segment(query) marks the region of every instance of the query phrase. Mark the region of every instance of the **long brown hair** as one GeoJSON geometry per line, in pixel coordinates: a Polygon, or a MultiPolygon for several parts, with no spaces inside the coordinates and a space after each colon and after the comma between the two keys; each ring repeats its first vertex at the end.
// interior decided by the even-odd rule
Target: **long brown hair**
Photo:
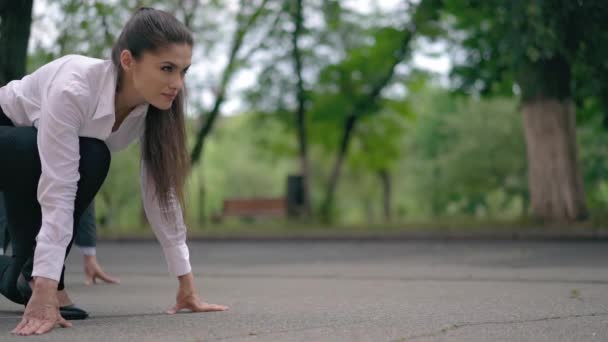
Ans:
{"type": "MultiPolygon", "coordinates": [[[[162,110],[150,105],[145,120],[145,130],[143,142],[142,157],[147,167],[148,172],[154,182],[157,196],[160,206],[165,217],[172,218],[170,208],[175,195],[184,209],[184,185],[190,167],[186,139],[184,108],[184,89],[178,93],[169,110],[162,110]]],[[[112,49],[112,61],[118,71],[117,92],[123,77],[123,72],[120,62],[120,55],[123,50],[129,50],[136,60],[145,52],[153,52],[175,43],[193,45],[192,34],[188,28],[169,13],[151,8],[143,7],[137,10],[126,24],[112,49]]]]}

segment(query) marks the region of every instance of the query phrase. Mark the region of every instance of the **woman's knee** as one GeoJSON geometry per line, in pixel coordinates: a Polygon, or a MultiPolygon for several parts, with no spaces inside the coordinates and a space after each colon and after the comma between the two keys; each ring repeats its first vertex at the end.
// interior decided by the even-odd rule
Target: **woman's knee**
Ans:
{"type": "Polygon", "coordinates": [[[108,172],[111,159],[111,155],[106,143],[98,139],[82,137],[79,139],[80,145],[80,160],[79,171],[81,180],[91,180],[95,183],[100,183],[99,186],[101,186],[108,172]]]}

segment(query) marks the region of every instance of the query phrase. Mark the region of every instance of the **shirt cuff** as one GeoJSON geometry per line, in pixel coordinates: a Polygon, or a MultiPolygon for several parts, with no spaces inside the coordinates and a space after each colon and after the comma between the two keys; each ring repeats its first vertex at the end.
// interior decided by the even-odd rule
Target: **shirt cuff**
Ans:
{"type": "Polygon", "coordinates": [[[41,242],[37,242],[34,254],[34,264],[32,276],[48,278],[59,282],[62,271],[66,252],[66,248],[41,242]]]}
{"type": "Polygon", "coordinates": [[[78,246],[82,253],[86,256],[95,256],[96,254],[96,247],[90,247],[78,246]]]}
{"type": "Polygon", "coordinates": [[[163,247],[163,250],[170,274],[174,276],[179,276],[187,274],[191,272],[191,266],[189,260],[189,252],[188,248],[186,244],[183,244],[175,246],[167,247],[163,247]]]}

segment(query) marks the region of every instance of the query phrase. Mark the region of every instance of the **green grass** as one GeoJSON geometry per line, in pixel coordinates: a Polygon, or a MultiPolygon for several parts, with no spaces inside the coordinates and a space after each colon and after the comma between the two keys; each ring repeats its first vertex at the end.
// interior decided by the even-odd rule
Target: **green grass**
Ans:
{"type": "MultiPolygon", "coordinates": [[[[495,233],[504,235],[530,232],[539,233],[547,232],[570,233],[592,233],[597,232],[608,233],[608,224],[591,220],[578,223],[558,223],[544,224],[533,220],[501,221],[465,219],[443,219],[430,221],[380,224],[334,225],[325,225],[317,223],[300,223],[281,220],[260,219],[252,222],[237,220],[232,220],[219,224],[210,224],[199,226],[192,224],[188,225],[190,238],[251,238],[346,237],[392,236],[409,235],[452,235],[465,234],[469,236],[482,236],[495,233]]],[[[98,233],[101,239],[153,238],[153,232],[149,227],[116,227],[100,229],[98,233]]]]}

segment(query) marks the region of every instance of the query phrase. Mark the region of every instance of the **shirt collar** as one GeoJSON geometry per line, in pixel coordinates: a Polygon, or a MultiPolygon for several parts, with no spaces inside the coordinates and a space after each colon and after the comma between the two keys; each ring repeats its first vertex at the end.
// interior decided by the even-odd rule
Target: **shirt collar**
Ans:
{"type": "Polygon", "coordinates": [[[144,115],[147,113],[149,106],[149,104],[148,103],[144,103],[137,106],[130,112],[129,116],[133,116],[135,117],[144,115]]]}
{"type": "MultiPolygon", "coordinates": [[[[93,115],[93,118],[99,118],[111,115],[115,115],[115,106],[114,106],[117,83],[117,72],[111,60],[106,60],[99,76],[101,85],[100,87],[99,100],[98,104],[93,115]]],[[[146,115],[149,105],[148,103],[144,103],[135,107],[129,114],[129,116],[137,116],[146,115]]]]}
{"type": "Polygon", "coordinates": [[[110,115],[114,115],[115,108],[114,107],[114,102],[116,89],[117,75],[116,70],[111,60],[106,60],[104,63],[104,67],[100,69],[100,73],[99,78],[101,85],[100,84],[99,100],[92,118],[98,118],[110,115]]]}

